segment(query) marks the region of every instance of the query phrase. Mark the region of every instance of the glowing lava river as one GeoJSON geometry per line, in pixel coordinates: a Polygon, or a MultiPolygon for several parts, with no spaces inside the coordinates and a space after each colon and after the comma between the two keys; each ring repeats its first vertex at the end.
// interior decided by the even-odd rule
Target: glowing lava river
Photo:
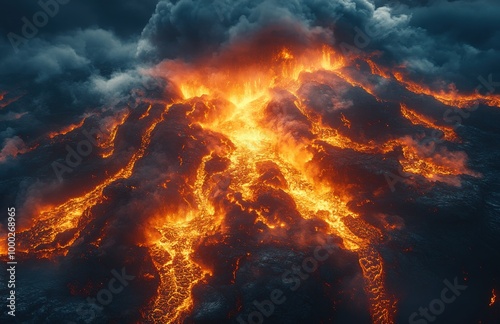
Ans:
{"type": "MultiPolygon", "coordinates": [[[[467,167],[465,153],[444,149],[424,153],[409,132],[386,132],[402,123],[409,129],[441,131],[449,144],[459,140],[452,127],[437,123],[436,119],[415,111],[410,104],[388,100],[360,71],[381,83],[397,84],[410,96],[425,96],[439,105],[451,103],[444,94],[435,95],[405,81],[402,73],[383,72],[367,57],[347,57],[324,45],[314,45],[305,51],[282,43],[260,53],[253,53],[241,46],[214,57],[193,62],[167,60],[146,72],[154,78],[167,80],[160,98],[142,97],[143,104],[116,115],[95,139],[98,149],[95,159],[103,163],[103,172],[64,201],[54,201],[50,204],[37,202],[29,210],[36,217],[19,232],[19,249],[29,258],[55,260],[73,258],[85,260],[91,256],[81,251],[94,251],[93,259],[118,242],[130,248],[121,259],[125,264],[138,255],[154,267],[147,269],[133,268],[140,280],[153,287],[149,299],[140,306],[141,323],[171,323],[194,322],[192,314],[201,298],[193,292],[220,279],[228,287],[244,280],[242,269],[257,258],[254,246],[280,246],[295,251],[305,251],[327,237],[334,237],[341,252],[357,259],[356,271],[362,276],[362,291],[350,297],[365,302],[372,323],[394,323],[398,307],[397,295],[387,284],[387,265],[380,248],[389,233],[401,226],[390,222],[370,223],[363,213],[376,197],[388,191],[383,172],[361,175],[336,161],[350,160],[346,165],[354,165],[357,159],[393,160],[388,170],[399,170],[406,175],[402,182],[434,184],[438,182],[457,187],[461,176],[481,177],[467,167]],[[206,255],[217,246],[231,245],[247,240],[248,245],[227,255],[228,264],[221,265],[206,255]],[[366,99],[367,122],[347,113],[357,95],[366,99]],[[381,112],[386,110],[398,120],[387,122],[381,112]],[[123,145],[129,133],[140,134],[127,145],[123,145]],[[122,196],[131,197],[121,209],[117,207],[122,196]],[[372,133],[355,130],[365,124],[372,128],[372,133]],[[136,224],[129,234],[121,222],[136,224]],[[375,190],[367,183],[382,182],[375,190]],[[140,180],[147,174],[148,181],[140,180]]],[[[47,135],[53,141],[92,126],[96,116],[86,116],[82,121],[60,132],[47,135]]],[[[99,285],[86,284],[73,280],[70,286],[73,295],[86,297],[98,291],[99,285]]],[[[243,310],[242,301],[236,297],[235,305],[226,312],[226,319],[235,320],[243,310]]],[[[463,108],[477,98],[456,95],[452,102],[463,108]]],[[[490,103],[497,98],[478,98],[490,103]]]]}
{"type": "MultiPolygon", "coordinates": [[[[329,48],[325,47],[306,58],[296,58],[285,48],[273,58],[275,71],[269,65],[262,75],[256,66],[245,67],[238,71],[218,71],[206,80],[200,75],[192,76],[189,70],[170,76],[179,86],[185,99],[182,104],[189,105],[192,109],[185,115],[206,114],[198,124],[202,129],[216,133],[226,139],[228,147],[218,148],[204,158],[197,173],[194,189],[197,199],[197,209],[187,213],[192,217],[179,223],[168,224],[160,230],[161,238],[153,247],[153,256],[167,251],[173,259],[164,265],[157,261],[166,284],[161,289],[166,292],[175,287],[180,287],[180,291],[166,300],[162,295],[155,302],[154,309],[163,310],[165,305],[172,307],[174,321],[193,306],[189,304],[189,295],[182,283],[189,283],[190,288],[207,273],[189,260],[189,252],[197,237],[219,227],[222,220],[218,215],[221,211],[216,209],[210,201],[221,192],[216,192],[222,185],[226,192],[224,199],[239,206],[244,211],[256,214],[256,222],[261,222],[271,229],[285,229],[290,226],[284,217],[277,216],[269,217],[269,211],[261,207],[245,207],[254,204],[261,188],[266,185],[282,192],[291,198],[303,219],[320,218],[328,224],[328,232],[342,237],[344,248],[356,252],[365,278],[366,290],[370,298],[370,304],[373,321],[379,323],[391,323],[395,304],[387,294],[384,287],[383,263],[379,254],[371,245],[371,240],[377,240],[381,234],[367,223],[357,219],[358,215],[350,211],[347,205],[349,198],[338,192],[318,175],[313,166],[313,157],[319,155],[324,148],[320,143],[343,147],[349,146],[350,140],[337,134],[334,129],[321,125],[321,121],[301,103],[296,94],[300,86],[299,78],[304,74],[324,70],[333,72],[342,66],[342,62],[329,48]],[[226,169],[220,174],[223,178],[207,186],[206,164],[216,157],[227,159],[226,169]],[[264,180],[266,167],[275,170],[274,178],[264,180]],[[197,111],[203,106],[217,113],[213,117],[207,116],[207,111],[197,111]],[[257,79],[245,81],[249,75],[255,75],[257,79]],[[185,80],[175,80],[178,75],[185,80]],[[229,79],[230,72],[236,73],[229,79]],[[175,238],[175,233],[182,234],[175,238]]],[[[176,71],[175,62],[167,62],[165,69],[176,71]]]]}

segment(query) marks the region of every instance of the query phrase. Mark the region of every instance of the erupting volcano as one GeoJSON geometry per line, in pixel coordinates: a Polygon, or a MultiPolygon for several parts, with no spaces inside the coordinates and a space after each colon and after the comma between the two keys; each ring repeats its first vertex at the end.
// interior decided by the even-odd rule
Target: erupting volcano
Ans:
{"type": "MultiPolygon", "coordinates": [[[[253,30],[229,28],[230,40],[214,48],[197,37],[193,44],[179,41],[175,50],[189,49],[190,55],[171,55],[139,69],[138,77],[147,82],[129,92],[135,99],[105,99],[101,108],[89,108],[64,124],[46,128],[40,135],[7,142],[0,154],[0,162],[21,159],[25,165],[47,163],[15,192],[17,215],[16,254],[26,279],[39,271],[45,282],[32,283],[33,290],[23,294],[34,298],[22,307],[39,309],[34,314],[20,314],[22,321],[41,321],[44,317],[55,323],[125,322],[131,323],[387,323],[412,322],[420,307],[439,297],[444,278],[468,283],[484,275],[477,288],[469,288],[441,319],[462,318],[457,309],[474,299],[474,311],[463,316],[471,320],[497,319],[498,276],[492,276],[496,268],[473,251],[492,251],[497,241],[493,237],[499,231],[494,202],[480,203],[493,175],[487,162],[480,162],[481,150],[470,142],[483,136],[474,115],[499,117],[500,95],[461,89],[444,81],[429,85],[411,73],[412,66],[388,64],[382,51],[357,49],[332,37],[338,28],[333,21],[325,30],[288,19],[253,30]],[[40,292],[59,291],[47,311],[38,297],[40,292]],[[456,123],[457,117],[472,120],[471,131],[456,123]],[[468,217],[480,210],[485,216],[481,220],[468,217]],[[53,171],[57,180],[39,180],[53,171]],[[418,282],[440,288],[426,291],[418,282]],[[47,152],[58,158],[37,160],[47,152]],[[451,245],[449,258],[439,256],[451,245]],[[124,285],[117,290],[111,280],[124,285]],[[468,204],[465,197],[477,200],[468,204]]],[[[0,109],[8,109],[29,95],[13,87],[0,92],[0,109]]],[[[107,81],[96,78],[92,81],[103,94],[128,79],[117,73],[107,81]]],[[[168,12],[181,15],[181,3],[166,1],[167,7],[158,6],[156,15],[168,12]]],[[[0,227],[2,256],[8,256],[6,227],[0,227]]],[[[181,38],[178,28],[170,39],[181,38]]]]}

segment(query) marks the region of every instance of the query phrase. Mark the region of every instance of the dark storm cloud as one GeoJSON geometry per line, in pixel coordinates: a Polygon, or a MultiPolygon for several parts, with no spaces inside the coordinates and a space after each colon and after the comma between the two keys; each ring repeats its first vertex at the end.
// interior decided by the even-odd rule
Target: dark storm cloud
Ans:
{"type": "Polygon", "coordinates": [[[111,31],[97,29],[74,30],[47,40],[42,38],[35,38],[25,45],[16,53],[11,53],[9,49],[10,45],[6,42],[1,43],[2,52],[0,64],[0,80],[12,86],[16,86],[16,82],[27,82],[34,81],[39,84],[52,78],[64,76],[66,81],[70,79],[81,79],[93,73],[108,74],[112,71],[123,70],[135,66],[135,43],[128,41],[122,41],[111,31]]]}
{"type": "Polygon", "coordinates": [[[430,35],[444,35],[475,47],[480,50],[500,49],[500,43],[494,41],[500,34],[500,3],[491,1],[479,0],[481,1],[458,1],[452,2],[438,1],[429,6],[415,8],[412,12],[412,19],[409,25],[426,29],[430,35]]]}
{"type": "Polygon", "coordinates": [[[298,24],[311,29],[315,27],[323,27],[336,18],[344,5],[329,1],[313,1],[304,3],[300,1],[251,1],[247,0],[233,1],[200,1],[183,0],[175,2],[167,1],[160,1],[154,14],[143,33],[143,39],[140,43],[139,52],[145,56],[151,56],[157,59],[183,57],[193,57],[218,51],[223,46],[250,36],[267,27],[276,26],[289,26],[293,24],[298,24]],[[325,24],[317,24],[321,19],[325,24]]]}
{"type": "Polygon", "coordinates": [[[279,26],[286,31],[286,26],[298,25],[309,33],[321,33],[326,43],[338,45],[344,43],[358,47],[368,53],[378,51],[382,53],[377,62],[390,67],[404,65],[414,80],[421,80],[435,88],[445,88],[453,82],[459,90],[472,91],[478,83],[477,77],[500,73],[495,63],[500,56],[498,50],[500,35],[498,17],[500,5],[489,0],[467,1],[379,1],[355,0],[333,1],[316,0],[306,1],[281,1],[277,0],[261,1],[249,0],[227,1],[195,1],[191,0],[169,1],[159,1],[155,12],[143,32],[139,47],[139,54],[144,58],[152,58],[156,60],[181,58],[186,59],[217,53],[235,42],[246,39],[271,26],[279,26]]]}
{"type": "MultiPolygon", "coordinates": [[[[192,58],[221,51],[231,45],[254,36],[260,31],[279,26],[274,32],[294,41],[318,39],[335,46],[344,43],[354,45],[360,29],[366,32],[366,27],[375,27],[377,33],[367,33],[369,38],[367,52],[381,50],[380,63],[391,66],[404,64],[413,78],[437,87],[455,82],[459,89],[472,90],[478,83],[477,76],[487,77],[490,73],[497,74],[499,23],[496,18],[500,12],[500,5],[485,0],[471,1],[388,2],[360,0],[328,1],[324,0],[299,1],[253,0],[223,1],[163,0],[153,9],[154,1],[141,2],[129,1],[117,3],[113,1],[98,5],[96,1],[72,1],[60,6],[58,14],[15,54],[6,36],[0,44],[0,86],[20,89],[29,94],[21,104],[33,111],[41,110],[46,115],[66,113],[74,114],[89,106],[103,104],[115,93],[119,84],[122,90],[133,83],[133,77],[127,73],[141,63],[136,54],[142,59],[158,61],[167,58],[192,58]],[[142,29],[142,37],[137,38],[142,29]]],[[[20,32],[22,16],[30,17],[41,8],[36,2],[24,3],[17,4],[9,3],[4,5],[1,29],[5,37],[8,32],[20,32]]],[[[26,111],[11,105],[9,113],[21,114],[26,111]]],[[[25,120],[33,116],[24,115],[25,120]]]]}
{"type": "Polygon", "coordinates": [[[140,82],[141,78],[137,72],[138,66],[135,56],[138,37],[154,9],[156,0],[140,1],[135,0],[123,1],[108,1],[104,3],[96,1],[59,1],[43,0],[39,1],[3,3],[0,15],[0,91],[5,92],[10,97],[18,97],[3,109],[0,123],[16,128],[16,133],[33,138],[49,126],[56,129],[64,124],[73,122],[88,110],[105,105],[111,106],[140,82]],[[27,37],[22,31],[26,21],[33,23],[33,15],[44,10],[43,8],[49,8],[48,22],[36,30],[33,37],[27,37]]]}
{"type": "MultiPolygon", "coordinates": [[[[481,75],[485,77],[492,73],[498,75],[500,71],[495,63],[500,56],[498,49],[499,29],[498,15],[500,11],[500,4],[487,0],[469,1],[465,0],[453,1],[437,0],[419,4],[411,1],[404,1],[391,6],[384,6],[376,8],[371,19],[380,33],[371,39],[368,49],[383,51],[381,62],[389,66],[403,65],[407,71],[415,80],[419,80],[435,88],[443,89],[448,84],[454,83],[460,91],[471,92],[480,82],[476,79],[481,75]]],[[[370,26],[370,22],[365,22],[365,26],[370,26]]]]}
{"type": "MultiPolygon", "coordinates": [[[[121,1],[117,0],[105,1],[91,0],[87,1],[75,0],[70,0],[65,4],[60,4],[58,13],[41,30],[41,36],[57,34],[68,30],[82,28],[82,29],[99,27],[107,30],[111,30],[120,36],[126,38],[133,34],[140,34],[144,26],[147,22],[154,10],[157,0],[131,0],[121,1]]],[[[27,17],[30,21],[34,14],[42,9],[39,3],[48,3],[52,1],[48,0],[42,0],[36,1],[2,1],[0,32],[2,36],[6,36],[10,32],[21,34],[21,29],[23,24],[22,17],[27,17]]]]}
{"type": "MultiPolygon", "coordinates": [[[[477,83],[476,76],[481,75],[485,76],[491,73],[500,77],[500,68],[497,62],[500,57],[500,10],[500,2],[488,0],[468,1],[463,0],[451,2],[445,1],[435,1],[431,5],[412,9],[411,27],[424,29],[429,39],[435,40],[434,46],[440,51],[432,50],[434,57],[433,64],[437,67],[444,67],[439,71],[446,73],[447,67],[451,72],[450,78],[477,83]],[[469,77],[473,80],[462,80],[469,77]]],[[[468,86],[472,87],[476,85],[472,83],[468,86]]]]}
{"type": "Polygon", "coordinates": [[[100,29],[89,29],[85,30],[75,30],[48,40],[42,39],[33,39],[16,53],[9,52],[9,44],[4,42],[0,46],[3,55],[0,60],[0,88],[13,97],[19,92],[18,99],[2,109],[2,115],[22,114],[18,119],[1,118],[0,123],[10,126],[14,125],[17,132],[29,137],[38,136],[50,126],[57,129],[66,123],[73,122],[89,109],[93,109],[105,105],[111,106],[114,100],[122,98],[133,86],[138,84],[140,79],[134,59],[136,46],[131,42],[121,41],[111,32],[100,29]]]}

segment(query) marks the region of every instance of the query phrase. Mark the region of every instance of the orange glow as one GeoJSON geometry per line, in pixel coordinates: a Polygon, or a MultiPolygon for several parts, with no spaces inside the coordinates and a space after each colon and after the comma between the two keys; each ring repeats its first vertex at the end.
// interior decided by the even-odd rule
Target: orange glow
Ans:
{"type": "Polygon", "coordinates": [[[446,105],[455,107],[464,108],[472,107],[477,102],[483,103],[489,106],[500,107],[500,95],[481,95],[480,93],[468,94],[459,94],[453,86],[450,86],[450,91],[447,92],[443,90],[437,91],[432,90],[426,86],[409,80],[400,72],[394,72],[393,76],[409,90],[414,93],[427,95],[432,97],[446,105]]]}
{"type": "Polygon", "coordinates": [[[452,141],[457,140],[457,137],[452,127],[446,126],[437,126],[434,120],[409,109],[405,104],[401,104],[401,111],[403,116],[410,121],[413,125],[420,125],[430,129],[437,129],[443,132],[445,140],[452,141]]]}
{"type": "Polygon", "coordinates": [[[369,65],[372,72],[372,74],[378,75],[386,79],[389,79],[391,76],[391,74],[387,71],[384,69],[380,67],[374,62],[370,59],[366,59],[366,63],[369,65]]]}
{"type": "Polygon", "coordinates": [[[466,155],[461,152],[450,152],[444,149],[434,153],[434,145],[428,148],[423,148],[411,139],[405,138],[402,147],[404,159],[400,159],[400,163],[404,172],[420,175],[432,181],[440,181],[459,186],[461,182],[455,176],[465,174],[476,177],[481,175],[467,169],[466,164],[466,155]]]}
{"type": "Polygon", "coordinates": [[[213,206],[208,200],[209,193],[203,189],[206,175],[205,164],[211,156],[207,155],[203,160],[197,172],[194,188],[198,205],[196,209],[182,210],[176,213],[160,214],[153,218],[150,225],[146,231],[146,236],[150,238],[148,244],[155,266],[157,267],[161,282],[157,296],[148,306],[144,315],[154,323],[176,323],[181,322],[183,317],[192,308],[193,300],[191,294],[191,289],[206,276],[210,276],[212,271],[203,268],[191,259],[191,255],[194,251],[196,243],[201,235],[212,233],[220,224],[220,217],[216,216],[213,206]]]}
{"type": "Polygon", "coordinates": [[[109,135],[105,141],[100,143],[99,146],[103,151],[100,155],[104,158],[107,158],[113,155],[114,151],[114,143],[119,127],[123,125],[127,119],[130,113],[128,110],[124,112],[120,113],[117,117],[113,119],[104,126],[106,130],[109,135]]]}
{"type": "Polygon", "coordinates": [[[150,104],[147,109],[141,116],[139,119],[140,120],[141,120],[149,116],[150,111],[152,107],[152,105],[150,104]]]}
{"type": "Polygon", "coordinates": [[[494,288],[492,291],[492,296],[491,296],[489,305],[490,307],[493,306],[496,301],[496,296],[497,298],[496,293],[494,288]]]}
{"type": "Polygon", "coordinates": [[[460,94],[453,83],[448,86],[449,90],[432,90],[427,86],[413,81],[403,72],[404,66],[397,67],[401,70],[399,71],[392,71],[386,68],[379,66],[369,58],[365,60],[370,67],[373,74],[378,75],[386,79],[393,77],[408,90],[416,94],[420,94],[430,96],[442,103],[449,106],[461,108],[468,108],[472,107],[477,103],[482,103],[489,106],[496,107],[500,107],[500,95],[496,94],[491,94],[483,95],[478,92],[471,94],[460,94]]]}
{"type": "MultiPolygon", "coordinates": [[[[376,93],[371,86],[358,81],[343,69],[353,63],[331,47],[321,45],[300,51],[280,46],[268,56],[252,57],[246,53],[231,52],[196,62],[172,60],[161,63],[151,74],[167,78],[175,84],[182,99],[165,107],[163,114],[156,118],[150,115],[151,104],[139,118],[147,126],[141,135],[141,144],[124,166],[91,190],[56,206],[41,206],[31,225],[20,233],[19,250],[45,258],[66,255],[90,220],[88,214],[92,208],[105,200],[104,191],[111,183],[132,177],[136,162],[143,158],[150,144],[152,133],[165,118],[173,105],[179,104],[186,108],[185,116],[191,122],[187,127],[199,129],[208,134],[216,134],[222,144],[210,145],[201,141],[208,151],[197,161],[189,161],[180,153],[176,159],[181,167],[197,162],[197,169],[184,180],[187,189],[181,190],[177,209],[154,210],[144,229],[144,240],[139,243],[148,250],[161,280],[156,294],[141,311],[147,321],[157,323],[181,323],[194,308],[192,288],[212,277],[213,270],[196,262],[194,255],[203,236],[228,231],[224,222],[226,210],[217,203],[220,199],[255,216],[255,223],[277,235],[287,236],[291,223],[284,215],[268,217],[269,211],[266,206],[255,207],[259,190],[266,186],[278,190],[290,199],[303,220],[321,220],[325,225],[327,234],[342,238],[342,247],[357,256],[373,323],[394,323],[397,301],[386,288],[385,263],[376,246],[385,238],[383,232],[363,219],[351,206],[353,191],[332,182],[321,168],[321,161],[332,148],[367,153],[385,154],[401,148],[402,156],[399,162],[404,172],[418,175],[431,182],[440,181],[455,185],[460,185],[459,175],[479,176],[467,168],[465,153],[432,149],[430,155],[410,136],[377,143],[372,140],[357,142],[341,132],[351,128],[351,121],[342,113],[338,117],[344,126],[340,131],[325,124],[321,116],[300,99],[299,90],[305,80],[320,83],[330,76],[335,75],[351,85],[360,87],[370,94],[376,93]],[[206,166],[215,156],[227,160],[227,168],[214,174],[207,172],[206,166]],[[262,175],[268,166],[277,173],[264,184],[262,175]],[[61,244],[57,235],[71,230],[76,232],[61,244]]],[[[104,122],[107,138],[99,141],[103,159],[113,155],[117,136],[130,116],[130,111],[125,111],[104,122]]],[[[401,115],[415,125],[441,130],[448,141],[454,141],[458,138],[452,128],[438,125],[430,118],[401,104],[401,115]]],[[[467,106],[463,97],[432,93],[439,101],[467,106]]],[[[413,86],[396,73],[396,79],[412,91],[432,95],[423,86],[413,86]]],[[[66,134],[84,125],[85,117],[81,122],[50,134],[50,138],[66,134]]],[[[366,59],[373,72],[388,78],[390,74],[366,59]]],[[[157,185],[160,190],[172,188],[168,179],[157,185]]],[[[241,258],[237,260],[233,274],[234,283],[241,258]]],[[[387,223],[384,227],[394,230],[401,225],[387,223]]],[[[102,237],[92,244],[99,246],[102,237]]],[[[192,141],[199,140],[190,134],[192,141]]]]}
{"type": "Polygon", "coordinates": [[[7,235],[7,230],[1,223],[0,225],[0,256],[7,256],[8,252],[8,247],[7,243],[8,243],[7,239],[8,233],[7,235]]]}
{"type": "Polygon", "coordinates": [[[28,253],[36,251],[36,254],[41,257],[51,258],[58,255],[64,255],[68,252],[67,248],[73,244],[78,237],[78,232],[75,233],[72,238],[68,240],[64,246],[59,245],[55,248],[49,247],[51,243],[55,242],[57,235],[66,231],[77,228],[81,230],[85,227],[80,221],[86,212],[91,208],[104,200],[103,191],[107,186],[120,179],[126,179],[131,176],[136,162],[142,158],[151,138],[151,133],[162,119],[158,119],[153,121],[142,137],[142,144],[138,151],[134,153],[128,163],[112,176],[108,178],[92,190],[82,196],[73,198],[58,206],[45,206],[40,208],[38,217],[34,218],[33,223],[30,228],[20,231],[19,251],[28,253]]]}
{"type": "Polygon", "coordinates": [[[58,136],[65,135],[73,131],[74,130],[79,128],[82,127],[85,121],[88,117],[89,116],[85,116],[78,124],[72,124],[64,128],[58,132],[52,132],[48,134],[48,136],[51,140],[52,139],[58,136]]]}
{"type": "Polygon", "coordinates": [[[298,81],[301,74],[320,70],[336,71],[345,65],[344,59],[331,48],[324,46],[314,50],[309,50],[299,57],[295,57],[289,49],[284,48],[276,53],[272,59],[262,62],[250,62],[243,66],[220,65],[215,70],[211,67],[202,68],[179,61],[168,61],[161,65],[158,74],[166,75],[179,86],[184,98],[188,99],[205,95],[216,97],[223,97],[237,106],[246,105],[268,94],[269,89],[282,86],[296,91],[300,85],[298,81]],[[247,77],[251,75],[251,80],[247,77]]]}
{"type": "Polygon", "coordinates": [[[15,102],[21,98],[22,96],[23,95],[19,95],[15,97],[7,98],[6,95],[8,95],[8,92],[2,91],[0,91],[0,109],[2,109],[15,102]]]}
{"type": "Polygon", "coordinates": [[[345,126],[350,129],[351,127],[351,122],[344,116],[345,115],[341,113],[341,119],[344,125],[345,126]]]}
{"type": "MultiPolygon", "coordinates": [[[[201,100],[210,106],[210,98],[228,100],[231,104],[219,112],[217,117],[198,122],[204,129],[223,134],[236,147],[233,151],[224,153],[231,162],[228,170],[231,180],[229,187],[232,192],[240,192],[245,201],[252,201],[255,196],[255,187],[259,180],[258,165],[272,160],[283,174],[287,184],[284,191],[293,198],[302,217],[306,219],[319,218],[329,224],[329,233],[340,236],[346,249],[358,253],[369,299],[372,317],[375,323],[393,323],[396,301],[385,292],[382,256],[371,246],[373,239],[379,239],[379,234],[365,234],[378,231],[366,223],[346,206],[352,197],[337,195],[334,191],[343,191],[323,181],[316,170],[310,166],[315,150],[321,151],[320,141],[338,147],[366,151],[376,150],[373,146],[355,143],[335,130],[326,126],[298,100],[294,100],[296,109],[312,124],[312,133],[316,140],[295,138],[280,120],[270,122],[266,109],[270,103],[281,101],[281,94],[275,89],[284,89],[293,95],[298,91],[302,75],[323,71],[335,72],[346,64],[343,58],[331,48],[324,46],[317,50],[311,50],[301,55],[285,48],[276,53],[270,61],[234,67],[224,66],[215,69],[205,66],[190,65],[177,61],[166,62],[157,73],[163,71],[176,83],[187,102],[201,100]]],[[[204,176],[199,173],[195,193],[198,198],[199,209],[191,211],[189,219],[181,220],[177,217],[165,216],[176,221],[167,221],[164,227],[158,228],[159,240],[151,242],[152,255],[162,255],[166,252],[171,257],[167,263],[158,263],[158,271],[163,274],[158,296],[149,309],[154,321],[173,323],[183,319],[193,307],[192,299],[187,292],[208,273],[188,259],[195,241],[200,234],[217,227],[220,222],[209,199],[203,192],[200,180],[204,176]],[[208,218],[210,226],[197,225],[208,218]],[[173,292],[174,287],[182,288],[183,294],[173,292]]],[[[287,230],[287,223],[280,220],[273,222],[260,215],[257,219],[273,231],[287,230]]],[[[344,117],[343,123],[350,126],[349,121],[344,117]]]]}

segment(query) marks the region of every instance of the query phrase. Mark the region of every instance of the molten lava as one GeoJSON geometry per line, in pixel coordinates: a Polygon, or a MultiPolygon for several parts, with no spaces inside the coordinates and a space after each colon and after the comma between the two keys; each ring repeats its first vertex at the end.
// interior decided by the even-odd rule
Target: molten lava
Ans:
{"type": "MultiPolygon", "coordinates": [[[[233,144],[234,150],[225,153],[230,162],[228,170],[231,179],[229,187],[231,193],[241,193],[243,201],[250,202],[254,199],[260,175],[257,168],[264,163],[274,162],[283,175],[286,185],[282,186],[284,190],[294,201],[303,219],[320,218],[329,225],[329,233],[340,236],[344,241],[344,248],[358,253],[360,265],[365,278],[366,290],[370,300],[372,318],[375,323],[392,323],[395,312],[395,301],[388,293],[384,285],[384,268],[382,258],[372,244],[380,239],[381,233],[361,219],[347,207],[350,197],[335,192],[343,192],[342,188],[334,188],[317,173],[312,161],[315,155],[321,154],[325,143],[342,148],[349,148],[362,151],[376,149],[368,145],[357,144],[321,123],[318,117],[301,102],[297,94],[303,76],[319,71],[329,71],[334,73],[345,65],[344,59],[331,48],[324,47],[298,56],[285,48],[275,54],[270,61],[241,66],[236,69],[220,67],[215,70],[210,67],[191,66],[179,61],[168,61],[162,68],[179,87],[187,103],[192,105],[192,114],[196,111],[198,102],[205,102],[208,107],[211,99],[222,99],[231,103],[226,110],[220,110],[217,117],[207,121],[198,122],[204,129],[221,134],[233,144]],[[293,113],[302,123],[289,120],[280,104],[283,100],[291,102],[293,113]],[[309,124],[310,135],[302,136],[296,133],[309,124]]],[[[160,239],[152,244],[152,254],[157,256],[162,280],[159,296],[152,307],[152,314],[163,312],[164,316],[151,316],[155,320],[173,322],[181,319],[192,306],[187,291],[208,273],[188,259],[196,239],[200,235],[219,226],[220,216],[216,215],[209,196],[203,193],[204,172],[199,170],[195,192],[199,200],[198,210],[191,211],[184,221],[167,222],[160,230],[160,239]],[[170,257],[167,262],[159,263],[166,251],[170,257]],[[173,290],[177,292],[162,295],[173,290]]],[[[265,211],[256,210],[258,217],[268,228],[277,230],[288,226],[284,220],[272,221],[261,214],[265,211]]],[[[228,197],[233,203],[239,199],[228,197]]]]}
{"type": "Polygon", "coordinates": [[[438,91],[433,90],[426,86],[412,81],[405,77],[404,74],[398,71],[393,73],[393,76],[410,91],[414,93],[427,95],[430,96],[446,105],[462,108],[468,108],[473,106],[477,103],[482,103],[494,107],[500,107],[500,96],[494,94],[482,95],[479,91],[473,94],[459,94],[453,84],[449,86],[449,91],[442,90],[438,91]]]}
{"type": "Polygon", "coordinates": [[[51,139],[56,138],[54,137],[65,135],[73,131],[82,127],[87,117],[85,117],[77,124],[72,124],[63,128],[63,129],[57,132],[52,132],[48,134],[48,137],[51,139]]]}
{"type": "Polygon", "coordinates": [[[103,190],[116,181],[120,179],[125,179],[131,176],[136,162],[141,159],[149,143],[152,132],[161,119],[152,120],[151,124],[142,137],[141,146],[138,151],[134,153],[126,165],[113,175],[97,186],[92,190],[82,196],[73,198],[58,206],[44,206],[38,211],[39,215],[34,221],[30,228],[19,233],[20,241],[20,245],[19,250],[28,253],[35,253],[40,257],[52,258],[58,255],[66,255],[69,246],[73,244],[79,236],[79,231],[81,231],[90,220],[83,217],[87,211],[104,200],[103,190]],[[71,237],[65,239],[64,243],[58,242],[57,235],[75,229],[78,231],[72,233],[71,237]]]}
{"type": "Polygon", "coordinates": [[[443,133],[444,137],[447,141],[454,141],[458,139],[452,127],[450,126],[438,126],[435,121],[423,115],[409,109],[406,105],[402,104],[401,109],[402,115],[409,120],[412,124],[416,125],[420,125],[430,129],[437,129],[443,133]]]}
{"type": "MultiPolygon", "coordinates": [[[[180,323],[193,311],[192,288],[213,275],[213,270],[197,262],[194,258],[201,238],[214,233],[225,233],[228,204],[255,217],[255,224],[263,224],[272,232],[286,234],[292,223],[288,215],[270,216],[268,208],[257,203],[257,198],[263,187],[275,189],[290,199],[292,205],[304,220],[320,220],[327,225],[327,234],[342,238],[343,248],[357,255],[373,323],[394,323],[397,302],[385,285],[386,266],[377,246],[384,238],[384,232],[364,220],[362,216],[348,207],[354,196],[353,191],[332,181],[322,166],[336,149],[371,154],[387,154],[400,147],[402,154],[400,165],[404,172],[419,175],[427,180],[449,182],[462,174],[476,175],[467,169],[464,153],[439,151],[426,155],[410,137],[395,137],[378,144],[375,140],[355,140],[326,122],[304,97],[304,83],[319,84],[333,78],[353,87],[359,87],[372,94],[372,88],[356,80],[344,68],[353,65],[352,59],[346,58],[330,47],[321,45],[306,50],[283,46],[253,57],[237,49],[195,62],[172,60],[160,64],[151,74],[169,78],[177,87],[183,98],[165,105],[160,117],[153,117],[151,105],[136,119],[148,124],[141,136],[141,144],[124,166],[87,192],[56,206],[41,206],[30,227],[20,233],[20,250],[41,257],[65,256],[70,248],[81,236],[82,229],[87,225],[92,208],[106,200],[104,190],[117,181],[130,178],[134,173],[137,162],[145,157],[154,131],[170,119],[170,114],[183,114],[187,124],[181,126],[193,132],[188,141],[205,145],[206,151],[199,161],[182,153],[190,149],[184,144],[177,159],[180,167],[195,165],[197,170],[185,178],[179,193],[181,198],[176,209],[166,208],[151,215],[144,231],[144,241],[137,244],[148,249],[161,280],[156,295],[142,311],[145,321],[156,323],[180,323]],[[72,233],[63,240],[59,235],[63,233],[72,233]]],[[[102,159],[116,156],[115,143],[119,131],[133,114],[126,110],[104,126],[109,137],[99,143],[102,159]]],[[[452,128],[438,125],[431,119],[401,104],[401,115],[412,124],[442,131],[446,141],[456,141],[457,137],[452,128]]],[[[405,81],[404,85],[412,91],[424,92],[447,104],[465,105],[461,98],[432,94],[405,81]]],[[[49,136],[53,138],[80,129],[85,124],[85,119],[49,136]]],[[[342,113],[339,118],[345,129],[352,132],[356,127],[355,122],[342,113]]],[[[174,187],[174,181],[168,179],[161,186],[161,191],[174,187]]],[[[372,61],[366,61],[377,74],[387,77],[372,61]]],[[[242,256],[234,264],[234,280],[242,256]]],[[[397,80],[402,81],[402,76],[395,74],[397,80]]]]}

